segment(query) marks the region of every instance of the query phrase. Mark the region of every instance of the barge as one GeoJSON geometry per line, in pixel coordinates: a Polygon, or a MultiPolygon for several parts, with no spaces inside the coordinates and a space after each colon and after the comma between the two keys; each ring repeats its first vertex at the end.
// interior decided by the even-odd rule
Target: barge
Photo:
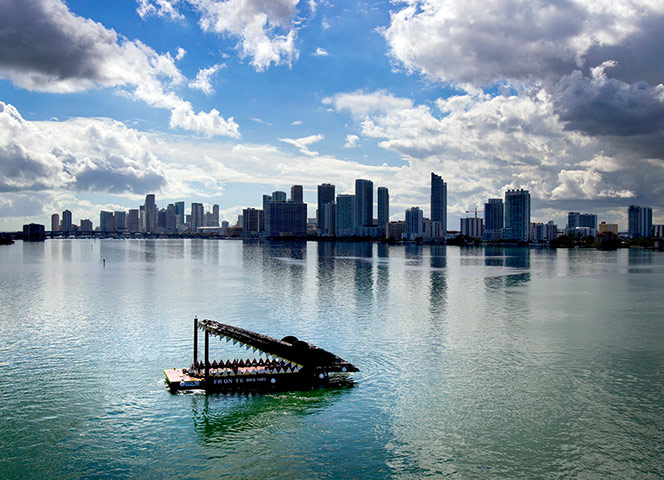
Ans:
{"type": "Polygon", "coordinates": [[[332,377],[360,371],[357,367],[330,352],[292,336],[286,336],[280,340],[241,328],[205,319],[200,321],[194,316],[193,363],[189,368],[165,369],[166,382],[172,391],[202,389],[209,391],[296,390],[328,385],[332,377]],[[218,360],[209,361],[209,336],[216,336],[225,341],[240,345],[253,353],[255,358],[218,360]],[[198,330],[204,332],[204,359],[198,360],[198,330]]]}

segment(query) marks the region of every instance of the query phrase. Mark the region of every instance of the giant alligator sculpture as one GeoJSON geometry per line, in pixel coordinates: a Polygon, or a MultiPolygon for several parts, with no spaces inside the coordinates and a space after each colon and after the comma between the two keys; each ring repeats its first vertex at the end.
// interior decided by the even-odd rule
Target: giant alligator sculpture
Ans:
{"type": "Polygon", "coordinates": [[[286,336],[280,340],[251,331],[210,320],[199,320],[194,317],[194,334],[193,363],[190,368],[164,370],[167,382],[171,390],[203,389],[211,391],[298,389],[327,384],[330,380],[330,374],[356,372],[360,370],[350,363],[325,350],[291,336],[286,336]],[[258,354],[258,358],[214,361],[209,361],[209,338],[210,334],[242,346],[258,354]],[[198,360],[198,333],[199,329],[205,333],[204,361],[198,360]]]}

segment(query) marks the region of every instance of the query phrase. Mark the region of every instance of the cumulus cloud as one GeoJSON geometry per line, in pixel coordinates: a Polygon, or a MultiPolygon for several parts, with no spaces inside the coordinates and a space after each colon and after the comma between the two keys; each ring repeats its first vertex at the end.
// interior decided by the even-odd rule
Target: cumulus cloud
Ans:
{"type": "Polygon", "coordinates": [[[408,0],[400,2],[402,8],[392,13],[390,25],[383,30],[391,56],[408,70],[420,72],[434,79],[476,85],[488,85],[504,79],[521,80],[557,78],[584,64],[584,57],[593,48],[609,48],[637,35],[642,31],[649,15],[664,14],[664,5],[660,2],[637,2],[633,0],[600,1],[576,0],[561,2],[517,0],[476,1],[462,2],[450,0],[408,0]]]}
{"type": "Polygon", "coordinates": [[[178,10],[176,6],[181,0],[137,0],[139,5],[137,9],[137,12],[141,18],[151,15],[155,15],[161,17],[167,17],[173,20],[181,20],[185,18],[178,10]]]}
{"type": "Polygon", "coordinates": [[[25,120],[13,106],[0,102],[0,191],[17,192],[65,189],[83,192],[87,191],[113,193],[140,193],[161,188],[167,182],[160,162],[151,153],[138,133],[117,122],[99,119],[84,120],[76,119],[65,122],[30,122],[25,120]]]}
{"type": "Polygon", "coordinates": [[[359,136],[352,134],[350,134],[346,136],[346,143],[344,144],[344,148],[353,148],[357,146],[359,141],[359,136]]]}
{"type": "Polygon", "coordinates": [[[216,1],[212,0],[187,0],[200,14],[200,26],[205,31],[210,31],[239,38],[238,48],[242,56],[251,58],[250,64],[258,71],[263,71],[271,65],[284,64],[290,66],[299,54],[295,44],[297,33],[295,22],[298,0],[257,0],[253,1],[237,0],[216,1]]]}
{"type": "Polygon", "coordinates": [[[219,71],[224,65],[222,64],[217,64],[210,67],[199,70],[199,71],[195,79],[189,83],[189,87],[200,90],[207,95],[210,95],[215,92],[211,84],[211,77],[219,71]]]}
{"type": "Polygon", "coordinates": [[[75,15],[59,0],[1,0],[3,14],[0,18],[0,76],[8,79],[21,88],[52,93],[68,93],[100,87],[115,87],[125,95],[142,100],[154,107],[169,109],[172,113],[170,126],[188,129],[202,124],[204,134],[238,136],[238,127],[232,119],[225,120],[216,111],[194,113],[191,104],[167,89],[180,84],[185,80],[175,65],[174,60],[169,53],[161,54],[139,41],[129,41],[101,24],[75,15]],[[203,118],[207,121],[179,123],[179,119],[203,118]]]}
{"type": "Polygon", "coordinates": [[[302,153],[308,156],[316,156],[320,153],[313,151],[309,150],[309,145],[321,141],[325,136],[321,134],[317,134],[295,139],[285,138],[280,138],[279,140],[286,143],[290,144],[296,147],[302,153]]]}

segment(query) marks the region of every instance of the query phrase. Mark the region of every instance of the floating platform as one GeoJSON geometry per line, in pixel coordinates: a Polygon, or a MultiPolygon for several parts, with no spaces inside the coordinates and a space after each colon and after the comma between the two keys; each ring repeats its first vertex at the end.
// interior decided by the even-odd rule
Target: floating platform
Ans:
{"type": "Polygon", "coordinates": [[[291,336],[284,337],[280,340],[247,330],[210,320],[199,320],[194,317],[194,337],[193,364],[188,368],[177,368],[164,370],[167,384],[172,391],[202,389],[210,391],[265,390],[277,390],[302,389],[329,384],[330,376],[341,375],[359,371],[354,365],[325,350],[291,336]],[[242,346],[258,355],[258,359],[209,361],[209,339],[211,335],[242,346]],[[205,337],[204,361],[198,359],[198,330],[203,330],[205,337]]]}

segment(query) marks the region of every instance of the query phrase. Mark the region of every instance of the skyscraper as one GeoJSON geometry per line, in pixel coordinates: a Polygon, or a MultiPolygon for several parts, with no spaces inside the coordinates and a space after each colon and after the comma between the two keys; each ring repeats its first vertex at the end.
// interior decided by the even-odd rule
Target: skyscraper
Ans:
{"type": "Polygon", "coordinates": [[[628,229],[630,238],[649,237],[652,235],[652,208],[648,207],[643,207],[634,205],[630,205],[628,209],[628,229]]]}
{"type": "Polygon", "coordinates": [[[113,212],[107,211],[101,211],[100,214],[100,224],[99,222],[101,232],[105,232],[107,233],[115,231],[115,221],[113,212]]]}
{"type": "Polygon", "coordinates": [[[127,215],[125,211],[115,211],[113,217],[114,215],[114,227],[115,231],[125,231],[126,229],[127,215]]]}
{"type": "Polygon", "coordinates": [[[127,228],[129,233],[140,233],[140,218],[138,209],[130,209],[128,213],[127,222],[127,228]]]}
{"type": "Polygon", "coordinates": [[[415,240],[424,236],[424,232],[423,211],[418,207],[413,207],[405,211],[405,225],[404,232],[408,240],[415,240]]]}
{"type": "Polygon", "coordinates": [[[431,175],[431,192],[430,196],[431,220],[441,222],[443,232],[446,234],[447,230],[447,184],[443,180],[441,176],[439,176],[432,172],[431,175]]]}
{"type": "Polygon", "coordinates": [[[484,239],[488,241],[497,240],[502,240],[502,232],[504,225],[504,209],[503,200],[499,198],[490,198],[486,204],[485,202],[484,214],[485,226],[484,235],[484,239]]]}
{"type": "Polygon", "coordinates": [[[302,185],[293,185],[291,188],[291,201],[295,203],[303,203],[303,189],[302,185]]]}
{"type": "Polygon", "coordinates": [[[198,230],[198,228],[204,226],[204,208],[202,203],[192,202],[191,207],[191,226],[190,231],[196,233],[198,230]]]}
{"type": "Polygon", "coordinates": [[[588,228],[596,231],[598,226],[597,225],[597,215],[588,213],[582,214],[578,212],[568,212],[568,218],[567,233],[573,235],[576,228],[588,228]]]}
{"type": "Polygon", "coordinates": [[[51,231],[54,232],[60,231],[60,219],[59,214],[55,213],[51,215],[51,231]]]}
{"type": "Polygon", "coordinates": [[[65,234],[69,234],[72,230],[72,212],[68,210],[64,210],[62,213],[62,220],[61,231],[65,233],[65,234]]]}
{"type": "Polygon", "coordinates": [[[372,226],[373,224],[373,181],[361,179],[356,179],[355,184],[355,227],[372,226]]]}
{"type": "Polygon", "coordinates": [[[157,233],[157,209],[156,202],[154,194],[147,194],[145,201],[145,209],[144,218],[145,222],[144,229],[145,227],[144,233],[157,233]]]}
{"type": "Polygon", "coordinates": [[[318,186],[318,206],[317,204],[318,211],[317,226],[320,231],[324,228],[326,222],[325,213],[323,207],[326,204],[331,203],[335,201],[335,186],[330,184],[322,184],[318,186]]]}
{"type": "Polygon", "coordinates": [[[503,239],[508,240],[513,240],[519,242],[525,242],[529,241],[530,229],[530,195],[528,191],[523,189],[519,190],[508,190],[505,194],[505,227],[503,231],[503,239]]]}
{"type": "Polygon", "coordinates": [[[387,187],[378,187],[377,192],[377,203],[378,201],[377,218],[378,226],[384,229],[389,220],[389,193],[387,187]]]}
{"type": "Polygon", "coordinates": [[[185,204],[184,200],[179,202],[175,202],[175,214],[180,217],[179,218],[180,225],[183,225],[185,222],[185,204]]]}
{"type": "Polygon", "coordinates": [[[337,195],[336,208],[335,230],[338,237],[345,237],[354,235],[355,211],[355,196],[346,194],[337,195]]]}

